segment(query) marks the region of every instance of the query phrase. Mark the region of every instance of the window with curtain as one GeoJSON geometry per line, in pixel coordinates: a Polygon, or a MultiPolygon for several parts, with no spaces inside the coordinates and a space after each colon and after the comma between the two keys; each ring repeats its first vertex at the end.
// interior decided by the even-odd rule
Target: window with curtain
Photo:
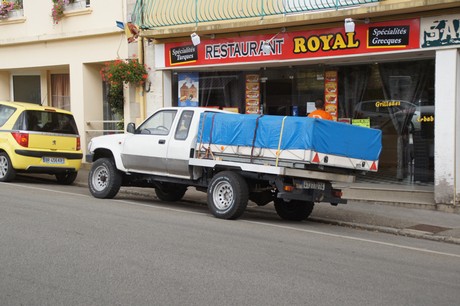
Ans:
{"type": "Polygon", "coordinates": [[[70,81],[69,74],[51,74],[51,102],[52,106],[70,111],[70,81]]]}

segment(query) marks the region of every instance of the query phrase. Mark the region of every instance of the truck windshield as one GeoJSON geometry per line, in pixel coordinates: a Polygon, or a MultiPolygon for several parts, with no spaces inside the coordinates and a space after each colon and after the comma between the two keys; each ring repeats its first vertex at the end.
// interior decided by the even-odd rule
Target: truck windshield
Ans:
{"type": "Polygon", "coordinates": [[[177,112],[176,110],[164,110],[154,114],[150,117],[138,128],[137,133],[143,134],[164,135],[168,135],[177,112]]]}

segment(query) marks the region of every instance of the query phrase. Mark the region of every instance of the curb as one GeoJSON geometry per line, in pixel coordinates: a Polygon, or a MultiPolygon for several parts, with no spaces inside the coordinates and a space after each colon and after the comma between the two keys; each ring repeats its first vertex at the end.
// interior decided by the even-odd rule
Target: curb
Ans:
{"type": "Polygon", "coordinates": [[[414,238],[423,239],[434,241],[456,244],[460,245],[460,239],[449,236],[442,236],[433,234],[429,234],[428,232],[417,231],[408,229],[403,229],[393,228],[382,226],[364,224],[349,222],[326,219],[316,217],[307,219],[314,222],[340,226],[361,229],[365,230],[378,232],[414,238]]]}

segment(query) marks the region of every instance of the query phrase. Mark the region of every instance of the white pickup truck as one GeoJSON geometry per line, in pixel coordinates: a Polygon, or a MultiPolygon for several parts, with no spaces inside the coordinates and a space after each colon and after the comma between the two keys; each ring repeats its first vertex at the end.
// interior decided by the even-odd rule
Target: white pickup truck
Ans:
{"type": "Polygon", "coordinates": [[[301,117],[290,117],[234,114],[207,108],[171,107],[158,110],[137,127],[132,123],[127,124],[127,133],[101,136],[92,139],[88,147],[93,162],[88,178],[90,193],[97,198],[114,198],[122,186],[153,187],[159,199],[165,201],[180,201],[191,185],[200,191],[207,192],[207,203],[210,211],[216,218],[235,219],[241,216],[250,200],[261,206],[273,202],[276,211],[282,219],[299,221],[308,218],[316,202],[328,202],[334,205],[346,202],[340,190],[332,187],[332,182],[354,182],[354,171],[377,171],[381,144],[381,132],[377,130],[324,120],[301,117]]]}

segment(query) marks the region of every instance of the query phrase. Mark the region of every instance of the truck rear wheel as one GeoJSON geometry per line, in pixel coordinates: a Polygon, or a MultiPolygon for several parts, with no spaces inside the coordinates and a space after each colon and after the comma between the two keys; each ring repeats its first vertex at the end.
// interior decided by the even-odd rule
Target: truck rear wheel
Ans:
{"type": "Polygon", "coordinates": [[[307,219],[313,210],[314,206],[314,202],[306,201],[292,200],[287,202],[279,198],[275,198],[274,203],[275,209],[277,213],[282,219],[292,221],[301,221],[307,219]]]}
{"type": "Polygon", "coordinates": [[[158,198],[163,201],[173,202],[178,201],[182,199],[187,189],[187,186],[178,184],[170,183],[161,183],[158,185],[160,186],[155,188],[155,192],[158,198]]]}
{"type": "Polygon", "coordinates": [[[118,192],[121,186],[122,181],[122,177],[121,173],[117,170],[113,160],[108,158],[100,158],[94,162],[89,173],[88,180],[88,185],[91,193],[94,197],[99,198],[113,198],[118,192]]]}
{"type": "Polygon", "coordinates": [[[248,185],[242,176],[236,173],[229,171],[222,171],[214,176],[209,186],[207,194],[207,201],[208,207],[213,215],[218,218],[225,219],[236,219],[240,217],[246,209],[248,202],[248,185]]]}

